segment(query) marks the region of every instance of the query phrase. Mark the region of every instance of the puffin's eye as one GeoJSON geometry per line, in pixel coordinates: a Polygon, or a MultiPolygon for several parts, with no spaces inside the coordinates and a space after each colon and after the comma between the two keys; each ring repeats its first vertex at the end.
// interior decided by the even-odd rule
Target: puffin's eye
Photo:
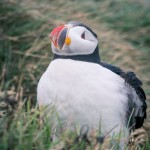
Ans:
{"type": "Polygon", "coordinates": [[[81,38],[84,39],[85,39],[85,31],[81,34],[81,38]]]}

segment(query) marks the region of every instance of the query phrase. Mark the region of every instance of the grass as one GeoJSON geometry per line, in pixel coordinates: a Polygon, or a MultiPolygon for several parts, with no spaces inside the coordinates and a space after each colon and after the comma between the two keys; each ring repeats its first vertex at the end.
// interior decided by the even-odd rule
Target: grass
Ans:
{"type": "MultiPolygon", "coordinates": [[[[123,33],[125,33],[129,36],[126,37],[128,41],[133,43],[139,46],[144,47],[148,47],[150,42],[149,30],[149,26],[150,22],[149,20],[150,16],[149,7],[146,2],[140,2],[133,0],[134,1],[121,0],[123,1],[118,0],[114,1],[114,0],[107,1],[99,0],[95,0],[94,4],[92,0],[89,0],[83,10],[87,12],[88,13],[90,18],[93,17],[100,21],[105,21],[109,27],[110,27],[123,33]]],[[[83,7],[83,5],[80,6],[83,7]]]]}
{"type": "MultiPolygon", "coordinates": [[[[52,120],[53,111],[51,114],[50,113],[48,118],[45,117],[45,114],[43,114],[43,110],[40,110],[37,106],[35,107],[32,106],[29,100],[28,99],[27,103],[20,101],[20,103],[16,104],[15,109],[7,109],[7,112],[2,116],[1,114],[0,124],[1,128],[0,129],[0,136],[1,134],[0,143],[0,149],[5,150],[11,149],[16,150],[22,150],[31,149],[35,150],[39,149],[46,150],[53,149],[51,150],[64,149],[68,150],[66,149],[74,150],[78,149],[82,150],[86,149],[90,150],[97,149],[106,149],[108,148],[110,143],[114,143],[111,147],[116,150],[119,149],[118,140],[119,142],[121,133],[117,136],[115,135],[112,140],[110,137],[106,137],[103,144],[101,146],[98,142],[97,144],[96,137],[99,135],[97,131],[91,135],[92,138],[87,141],[88,140],[81,140],[83,139],[81,138],[85,136],[80,136],[80,138],[76,138],[83,133],[83,131],[77,132],[79,131],[71,132],[67,130],[61,134],[57,140],[52,142],[51,139],[53,133],[52,129],[53,125],[53,118],[52,120]]],[[[132,140],[131,140],[129,145],[134,149],[138,147],[142,150],[144,146],[145,147],[149,148],[149,144],[142,140],[146,139],[145,135],[145,131],[143,130],[139,130],[138,132],[134,132],[132,136],[132,140]]],[[[1,104],[1,108],[6,107],[3,102],[3,107],[1,104]]],[[[59,127],[61,128],[61,124],[59,127]]],[[[8,106],[11,107],[11,105],[8,106]]]]}
{"type": "MultiPolygon", "coordinates": [[[[43,67],[43,71],[46,69],[40,64],[44,64],[44,62],[41,63],[42,60],[39,60],[44,53],[41,49],[50,48],[49,45],[48,41],[43,44],[42,42],[47,36],[48,31],[49,29],[50,31],[49,26],[43,26],[44,22],[46,25],[46,21],[42,20],[37,20],[33,18],[29,15],[28,16],[27,11],[22,8],[17,4],[13,3],[9,3],[7,4],[3,2],[1,5],[1,25],[0,25],[2,32],[2,36],[0,42],[1,47],[0,50],[0,60],[2,65],[0,67],[1,71],[4,71],[5,77],[1,86],[2,89],[6,89],[14,88],[15,90],[19,90],[21,86],[22,87],[23,87],[27,96],[31,94],[31,93],[35,93],[37,81],[37,77],[42,69],[43,67]],[[31,88],[31,84],[32,86],[32,91],[31,88]]],[[[45,57],[48,61],[48,56],[42,56],[45,57]]]]}
{"type": "Polygon", "coordinates": [[[40,117],[40,112],[37,108],[31,109],[30,110],[29,103],[28,102],[28,107],[20,107],[15,113],[9,114],[9,118],[8,115],[8,114],[0,120],[1,127],[0,130],[1,137],[2,136],[0,140],[0,149],[4,150],[13,149],[20,149],[24,150],[29,149],[41,149],[45,150],[50,148],[51,146],[50,138],[51,134],[50,126],[47,125],[45,121],[44,123],[40,117]]]}
{"type": "MultiPolygon", "coordinates": [[[[56,26],[70,20],[80,20],[90,25],[97,32],[100,37],[102,59],[121,66],[129,70],[135,70],[136,72],[144,82],[144,87],[149,102],[150,99],[150,84],[149,80],[150,70],[149,58],[150,54],[149,47],[150,40],[149,33],[149,19],[150,15],[149,11],[149,6],[143,2],[124,0],[123,1],[117,0],[103,1],[105,0],[98,0],[78,1],[80,0],[68,1],[60,0],[52,1],[45,0],[43,1],[16,1],[12,0],[10,1],[1,1],[0,4],[0,80],[0,117],[0,149],[51,149],[56,146],[56,149],[62,147],[61,142],[57,143],[52,143],[50,140],[51,129],[46,120],[44,123],[41,117],[39,109],[35,106],[36,100],[36,89],[38,81],[41,75],[45,70],[52,59],[52,56],[48,34],[56,26]]],[[[77,146],[84,150],[87,145],[83,142],[75,144],[73,143],[77,133],[72,134],[66,133],[67,134],[62,136],[62,140],[67,145],[66,149],[77,149],[77,146]]],[[[148,108],[148,118],[144,126],[149,133],[150,117],[150,112],[148,108]]],[[[146,134],[140,130],[136,137],[144,136],[146,134]]],[[[134,137],[136,143],[142,143],[139,139],[134,137]]],[[[99,146],[94,143],[90,146],[95,148],[99,146]]],[[[150,149],[150,143],[146,144],[146,149],[150,149]]],[[[135,143],[131,147],[135,148],[135,143]]]]}

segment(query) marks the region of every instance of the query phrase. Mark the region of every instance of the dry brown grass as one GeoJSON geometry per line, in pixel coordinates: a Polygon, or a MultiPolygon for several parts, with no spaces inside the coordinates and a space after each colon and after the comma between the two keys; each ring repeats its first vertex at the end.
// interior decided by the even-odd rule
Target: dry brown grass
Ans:
{"type": "MultiPolygon", "coordinates": [[[[50,50],[50,43],[48,35],[52,28],[58,25],[63,24],[68,21],[73,20],[77,20],[83,22],[88,25],[98,34],[100,46],[100,53],[102,60],[109,62],[121,67],[126,70],[130,70],[135,72],[142,80],[144,84],[144,89],[150,89],[149,82],[149,76],[143,72],[144,68],[149,68],[150,64],[150,61],[144,60],[144,61],[139,58],[144,57],[145,53],[138,50],[128,42],[124,39],[129,35],[127,34],[121,34],[117,31],[109,28],[104,21],[96,20],[98,19],[89,18],[90,12],[86,13],[80,9],[75,1],[69,2],[62,0],[57,0],[49,2],[47,1],[42,2],[33,0],[28,0],[24,1],[20,1],[19,4],[25,11],[25,13],[36,20],[46,20],[46,22],[40,26],[39,30],[27,32],[21,35],[17,36],[4,35],[3,37],[9,40],[17,43],[24,39],[34,39],[30,47],[24,51],[20,51],[20,49],[13,49],[13,56],[21,57],[20,62],[16,65],[18,65],[18,70],[26,70],[14,76],[12,80],[15,84],[10,87],[5,92],[0,85],[0,96],[4,101],[0,102],[0,106],[3,110],[0,114],[2,116],[9,111],[12,112],[14,107],[18,106],[19,103],[25,99],[35,99],[36,93],[35,91],[38,80],[43,71],[44,71],[50,62],[52,58],[52,54],[50,50]],[[28,78],[30,85],[24,86],[24,82],[28,76],[28,78]],[[42,34],[47,30],[47,34],[42,34]],[[34,88],[33,88],[30,84],[34,84],[34,88]]],[[[144,129],[140,129],[131,134],[131,140],[129,145],[129,149],[138,149],[137,143],[140,145],[144,145],[147,138],[150,133],[150,108],[148,108],[148,114],[147,119],[144,124],[144,129]]],[[[7,73],[7,69],[6,64],[2,64],[2,71],[0,75],[1,86],[5,83],[5,77],[7,73]]],[[[95,140],[91,140],[96,150],[100,148],[100,146],[95,140]]],[[[102,149],[108,149],[108,143],[109,139],[107,139],[102,146],[102,149]]],[[[58,147],[54,149],[61,149],[65,145],[59,142],[58,147]]],[[[16,4],[19,1],[11,0],[12,3],[16,4]]],[[[150,101],[150,95],[148,95],[146,100],[150,101]]],[[[10,14],[4,17],[14,17],[10,14]]],[[[144,34],[145,30],[139,30],[144,34]]],[[[107,8],[108,3],[105,3],[105,4],[107,8]]],[[[72,144],[73,143],[69,141],[72,144]]]]}

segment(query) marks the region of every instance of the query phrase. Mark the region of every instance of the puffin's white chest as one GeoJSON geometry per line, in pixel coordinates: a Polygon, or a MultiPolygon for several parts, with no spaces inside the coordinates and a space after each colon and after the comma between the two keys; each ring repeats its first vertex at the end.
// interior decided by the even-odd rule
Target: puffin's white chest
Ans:
{"type": "Polygon", "coordinates": [[[38,93],[37,97],[38,99],[38,103],[41,105],[54,104],[61,118],[68,123],[79,125],[83,125],[87,124],[92,128],[98,128],[101,120],[104,132],[109,130],[118,124],[120,125],[125,123],[123,122],[125,115],[125,108],[127,101],[126,93],[126,89],[124,85],[124,80],[117,75],[107,69],[104,68],[97,64],[85,62],[66,59],[59,59],[51,62],[48,68],[41,78],[38,87],[38,93]]]}

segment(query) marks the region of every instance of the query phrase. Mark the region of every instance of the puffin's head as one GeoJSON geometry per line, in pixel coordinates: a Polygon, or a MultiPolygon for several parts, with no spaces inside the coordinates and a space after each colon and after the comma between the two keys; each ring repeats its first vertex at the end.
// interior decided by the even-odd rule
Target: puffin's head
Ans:
{"type": "Polygon", "coordinates": [[[70,55],[68,56],[79,55],[92,54],[97,46],[98,45],[98,41],[97,36],[90,28],[82,23],[75,21],[71,21],[64,25],[54,28],[52,32],[50,33],[50,37],[52,44],[52,49],[53,53],[60,55],[70,55]]]}

